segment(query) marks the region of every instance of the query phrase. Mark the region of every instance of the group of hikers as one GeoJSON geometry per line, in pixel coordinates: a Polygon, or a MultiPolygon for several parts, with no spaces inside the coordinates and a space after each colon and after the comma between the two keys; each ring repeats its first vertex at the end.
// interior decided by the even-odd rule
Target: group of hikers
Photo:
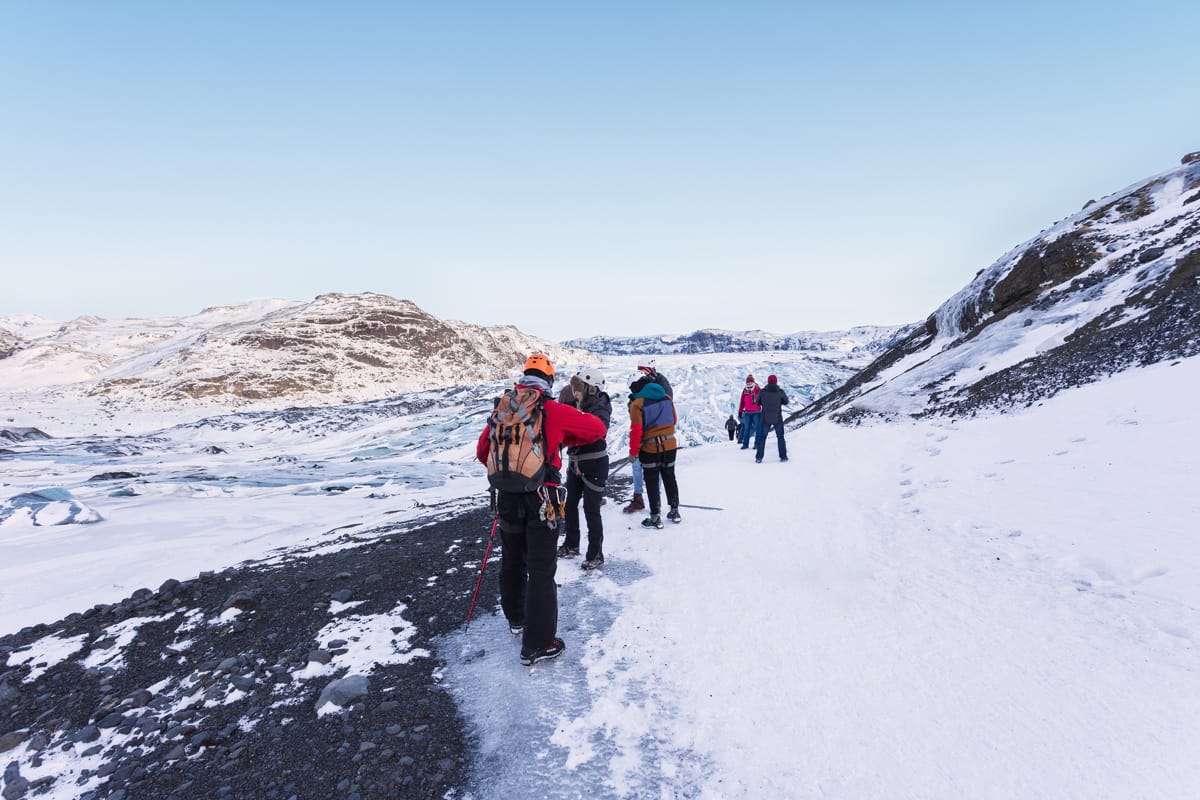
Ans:
{"type": "MultiPolygon", "coordinates": [[[[612,410],[604,376],[585,367],[577,372],[554,400],[549,399],[556,372],[547,355],[530,355],[515,386],[498,399],[477,444],[476,456],[487,468],[503,547],[500,574],[501,606],[513,634],[522,636],[521,664],[529,665],[559,656],[566,647],[557,635],[557,587],[554,580],[557,558],[579,556],[580,534],[579,504],[582,499],[588,530],[588,549],[581,568],[591,571],[604,565],[601,507],[609,466],[606,437],[612,410]],[[564,488],[560,450],[565,446],[569,460],[564,488]],[[557,546],[560,525],[566,522],[563,546],[557,546]]],[[[638,377],[629,385],[630,455],[636,480],[644,482],[651,512],[641,523],[646,528],[662,528],[660,476],[669,508],[666,518],[680,523],[678,488],[674,472],[676,448],[675,427],[677,417],[668,382],[651,366],[638,366],[638,377]]]]}
{"type": "MultiPolygon", "coordinates": [[[[603,375],[591,368],[580,368],[561,389],[556,400],[550,399],[556,374],[549,357],[537,352],[526,359],[520,379],[497,400],[477,443],[476,458],[487,467],[498,527],[502,544],[500,575],[501,607],[513,634],[521,636],[521,664],[529,665],[559,656],[566,647],[557,634],[557,559],[580,556],[580,501],[587,527],[587,548],[581,568],[592,571],[604,565],[602,507],[609,470],[607,435],[613,408],[603,375]],[[565,446],[568,459],[564,484],[561,451],[565,446]],[[565,537],[558,546],[560,530],[565,537]]],[[[663,529],[662,493],[667,501],[666,520],[682,522],[675,469],[677,417],[671,384],[651,363],[638,366],[636,377],[629,385],[629,456],[633,472],[633,498],[623,511],[632,514],[650,507],[641,527],[663,529]]],[[[747,448],[751,432],[756,433],[757,461],[762,462],[765,433],[775,428],[781,461],[787,461],[781,408],[788,400],[772,374],[762,389],[748,376],[738,409],[743,450],[747,448]]]]}
{"type": "Polygon", "coordinates": [[[777,375],[769,374],[766,387],[760,387],[751,374],[746,377],[745,385],[741,393],[736,418],[731,414],[726,423],[730,441],[739,440],[742,449],[748,449],[751,436],[755,439],[755,463],[763,463],[767,435],[773,430],[776,435],[779,461],[784,462],[788,461],[782,407],[788,404],[787,395],[778,384],[777,375]]]}

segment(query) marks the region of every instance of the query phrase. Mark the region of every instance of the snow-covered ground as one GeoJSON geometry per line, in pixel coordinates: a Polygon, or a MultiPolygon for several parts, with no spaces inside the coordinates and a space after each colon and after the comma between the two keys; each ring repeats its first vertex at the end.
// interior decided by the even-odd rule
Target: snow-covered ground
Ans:
{"type": "MultiPolygon", "coordinates": [[[[1200,380],[1200,358],[1123,373],[1104,382],[1062,393],[1038,407],[958,422],[939,420],[845,427],[819,422],[788,434],[789,463],[779,464],[771,441],[763,464],[725,440],[687,448],[678,459],[682,503],[684,522],[644,531],[612,501],[605,508],[607,564],[599,574],[583,574],[575,561],[560,562],[560,632],[568,647],[561,659],[526,669],[501,617],[489,613],[437,644],[446,683],[481,742],[472,797],[1192,798],[1200,795],[1200,540],[1196,536],[1199,435],[1190,409],[1200,380]]],[[[240,427],[180,428],[149,439],[98,441],[90,461],[87,442],[14,445],[19,455],[0,462],[5,497],[41,484],[68,487],[105,518],[99,524],[37,527],[19,510],[0,526],[0,630],[8,631],[245,558],[334,544],[341,525],[370,526],[417,516],[436,503],[481,503],[483,478],[465,437],[481,423],[467,414],[480,398],[467,398],[451,420],[417,414],[345,428],[298,418],[237,419],[240,427]],[[143,479],[86,480],[102,470],[152,471],[143,479]],[[440,452],[420,445],[423,435],[448,440],[440,452]],[[135,495],[108,494],[117,486],[134,488],[135,495]]],[[[680,364],[671,377],[723,419],[728,381],[686,374],[680,364]]]]}
{"type": "MultiPolygon", "coordinates": [[[[328,544],[355,527],[365,529],[454,511],[487,495],[481,467],[474,460],[475,444],[492,401],[507,382],[403,395],[392,401],[206,417],[220,406],[179,406],[172,415],[157,407],[116,411],[95,401],[49,396],[0,417],[0,427],[35,427],[57,438],[9,445],[15,455],[0,458],[0,602],[0,633],[55,620],[98,603],[114,603],[142,587],[156,589],[166,578],[182,579],[274,553],[328,544]],[[11,507],[12,496],[50,489],[70,498],[37,511],[11,507]],[[74,512],[77,519],[102,519],[96,525],[57,525],[74,512]]],[[[869,353],[828,361],[823,353],[791,352],[658,357],[658,365],[673,382],[683,442],[698,444],[725,436],[724,421],[733,410],[746,372],[778,373],[796,409],[834,387],[869,359],[869,353]]],[[[627,384],[637,373],[638,358],[614,357],[603,361],[615,412],[608,440],[614,459],[626,453],[628,440],[627,384]]],[[[563,376],[574,373],[574,366],[560,365],[563,376]]]]}
{"type": "Polygon", "coordinates": [[[1106,382],[1062,394],[1039,408],[985,419],[841,428],[822,422],[789,434],[789,463],[778,463],[772,442],[761,465],[731,443],[685,451],[677,466],[683,504],[719,506],[722,510],[684,509],[683,524],[646,532],[610,502],[605,511],[607,563],[602,574],[582,574],[575,562],[560,562],[560,631],[568,646],[559,661],[524,669],[501,617],[486,618],[445,642],[446,682],[480,734],[483,750],[476,797],[526,797],[1182,798],[1200,797],[1200,561],[1197,429],[1185,402],[1200,383],[1200,359],[1130,372],[1106,382]]]}

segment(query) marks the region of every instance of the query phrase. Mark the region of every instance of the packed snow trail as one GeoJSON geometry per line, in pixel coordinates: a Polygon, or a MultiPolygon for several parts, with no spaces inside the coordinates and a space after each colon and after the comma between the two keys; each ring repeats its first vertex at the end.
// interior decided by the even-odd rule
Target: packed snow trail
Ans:
{"type": "Polygon", "coordinates": [[[771,443],[763,464],[732,443],[684,450],[677,463],[682,501],[722,506],[724,511],[687,510],[683,524],[647,531],[611,501],[604,507],[607,562],[601,574],[581,574],[577,560],[560,560],[560,629],[568,651],[555,661],[529,669],[517,664],[518,643],[496,615],[445,641],[446,682],[481,739],[481,755],[472,797],[870,797],[1187,798],[1200,793],[1200,665],[1194,640],[1200,632],[1200,544],[1190,532],[1200,509],[1195,493],[1197,433],[1176,399],[1200,382],[1200,363],[1131,371],[1104,384],[1065,393],[1041,408],[976,421],[905,423],[844,428],[821,422],[789,433],[789,463],[778,463],[771,443]]]}

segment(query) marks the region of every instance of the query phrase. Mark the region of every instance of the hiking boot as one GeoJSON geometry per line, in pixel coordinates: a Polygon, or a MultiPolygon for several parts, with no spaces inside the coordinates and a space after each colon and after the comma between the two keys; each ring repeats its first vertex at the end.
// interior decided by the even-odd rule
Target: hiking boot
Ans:
{"type": "Polygon", "coordinates": [[[623,508],[623,513],[634,513],[645,508],[644,502],[641,494],[634,494],[630,503],[623,508]]]}
{"type": "Polygon", "coordinates": [[[524,624],[509,623],[510,631],[513,635],[522,635],[524,630],[524,624]]]}
{"type": "Polygon", "coordinates": [[[674,523],[679,523],[682,521],[680,513],[677,507],[672,507],[669,511],[666,518],[674,523]]]}
{"type": "Polygon", "coordinates": [[[560,639],[555,637],[547,647],[528,651],[522,650],[520,660],[523,665],[530,666],[540,661],[552,659],[558,657],[565,649],[565,643],[560,639]]]}
{"type": "Polygon", "coordinates": [[[641,526],[645,528],[653,528],[662,529],[664,526],[660,516],[656,514],[652,514],[642,521],[641,526]]]}
{"type": "Polygon", "coordinates": [[[590,571],[595,570],[603,566],[605,560],[602,555],[585,560],[580,567],[584,570],[590,571]]]}
{"type": "Polygon", "coordinates": [[[755,461],[755,463],[762,463],[762,458],[756,458],[755,461]]]}
{"type": "Polygon", "coordinates": [[[564,558],[579,556],[580,552],[578,548],[571,548],[564,544],[558,548],[557,557],[564,558]]]}

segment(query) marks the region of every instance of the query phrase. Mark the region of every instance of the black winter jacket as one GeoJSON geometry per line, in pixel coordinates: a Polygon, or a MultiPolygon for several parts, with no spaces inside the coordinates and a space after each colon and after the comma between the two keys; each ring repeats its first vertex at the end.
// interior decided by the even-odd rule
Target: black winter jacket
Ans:
{"type": "MultiPolygon", "coordinates": [[[[607,393],[601,392],[594,399],[588,398],[583,399],[585,404],[579,409],[585,413],[598,417],[604,425],[606,432],[610,425],[612,411],[610,398],[607,393]]],[[[596,452],[607,452],[606,438],[602,438],[590,444],[568,448],[568,455],[574,455],[596,452]]]]}
{"type": "Polygon", "coordinates": [[[769,383],[760,390],[758,401],[762,408],[761,423],[765,426],[783,421],[782,406],[788,404],[788,399],[785,392],[776,384],[769,383]]]}

